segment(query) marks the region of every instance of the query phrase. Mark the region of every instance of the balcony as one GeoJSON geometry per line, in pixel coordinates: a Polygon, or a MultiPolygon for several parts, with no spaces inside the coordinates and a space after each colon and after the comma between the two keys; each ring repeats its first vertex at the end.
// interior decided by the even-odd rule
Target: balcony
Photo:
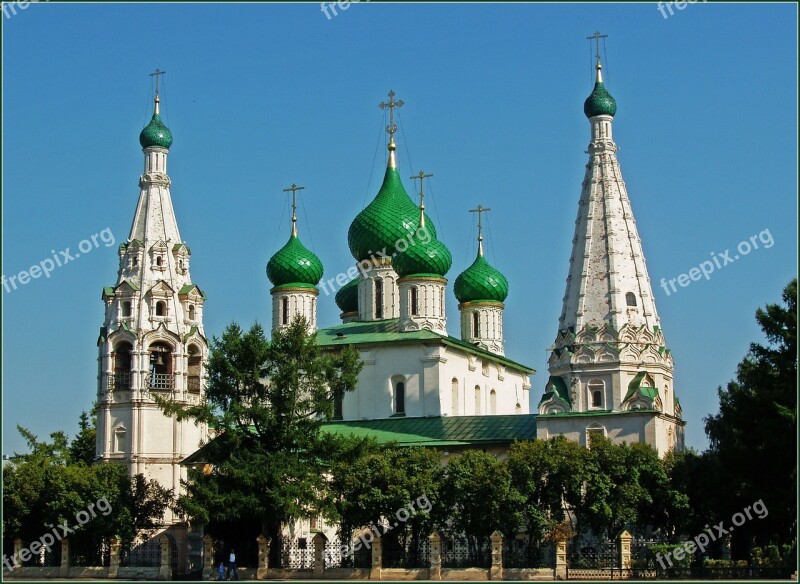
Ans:
{"type": "Polygon", "coordinates": [[[116,373],[107,374],[107,387],[109,391],[131,390],[131,372],[118,372],[116,373]]]}
{"type": "Polygon", "coordinates": [[[174,374],[151,373],[146,376],[146,388],[151,391],[173,391],[175,383],[175,378],[174,374]]]}
{"type": "Polygon", "coordinates": [[[189,393],[199,394],[201,391],[201,381],[200,376],[195,376],[189,375],[187,379],[187,389],[189,393]]]}

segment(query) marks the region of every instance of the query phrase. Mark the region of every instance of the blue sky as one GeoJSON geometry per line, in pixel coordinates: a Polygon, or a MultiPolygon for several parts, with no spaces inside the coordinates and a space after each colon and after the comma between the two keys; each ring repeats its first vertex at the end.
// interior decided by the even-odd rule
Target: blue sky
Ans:
{"type": "MultiPolygon", "coordinates": [[[[507,356],[535,367],[532,400],[537,403],[546,381],[547,349],[555,339],[590,131],[581,107],[593,84],[587,36],[597,30],[608,34],[606,80],[619,108],[614,122],[618,153],[642,239],[664,332],[675,359],[675,390],[682,402],[689,446],[706,447],[702,418],[717,409],[716,387],[729,381],[751,342],[762,340],[753,315],[757,307],[779,300],[782,288],[797,272],[797,5],[693,3],[665,19],[654,4],[355,4],[328,20],[317,4],[34,4],[3,21],[3,274],[9,277],[108,227],[117,243],[104,245],[11,292],[3,291],[3,454],[23,449],[14,427],[19,423],[42,435],[60,428],[74,434],[78,416],[96,398],[97,334],[103,318],[101,288],[116,282],[116,246],[127,237],[136,203],[142,158],[137,135],[151,115],[151,70],[164,69],[163,115],[174,136],[169,169],[181,234],[192,250],[192,278],[206,293],[205,325],[208,336],[220,334],[227,322],[270,324],[266,262],[289,235],[284,188],[295,182],[305,186],[300,221],[301,239],[322,258],[328,279],[352,265],[345,238],[350,221],[377,191],[385,162],[379,103],[392,88],[403,101],[398,153],[402,173],[433,172],[428,209],[454,259],[450,283],[473,259],[475,228],[468,210],[480,202],[489,207],[488,257],[510,280],[506,311],[507,356]],[[774,241],[669,296],[658,285],[766,230],[774,241]]],[[[319,319],[321,327],[339,322],[333,298],[321,296],[319,319]]],[[[449,285],[448,312],[451,334],[459,331],[456,303],[449,285]]]]}

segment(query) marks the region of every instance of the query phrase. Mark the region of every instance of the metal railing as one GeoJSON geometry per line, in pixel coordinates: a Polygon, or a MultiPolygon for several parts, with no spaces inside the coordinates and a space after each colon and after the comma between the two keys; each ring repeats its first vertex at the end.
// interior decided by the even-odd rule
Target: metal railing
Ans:
{"type": "Polygon", "coordinates": [[[175,383],[175,374],[169,374],[151,373],[146,376],[146,388],[151,391],[170,391],[174,389],[175,383]]]}
{"type": "Polygon", "coordinates": [[[132,386],[131,382],[132,378],[132,374],[129,372],[116,372],[107,375],[107,386],[109,391],[118,390],[130,390],[132,386]]]}
{"type": "Polygon", "coordinates": [[[200,376],[196,376],[190,375],[187,379],[187,389],[189,393],[201,393],[201,380],[200,376]]]}

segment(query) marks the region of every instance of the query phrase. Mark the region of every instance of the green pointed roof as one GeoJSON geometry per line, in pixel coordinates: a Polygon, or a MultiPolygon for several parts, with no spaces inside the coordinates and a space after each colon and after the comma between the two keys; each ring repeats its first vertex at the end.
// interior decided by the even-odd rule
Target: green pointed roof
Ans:
{"type": "Polygon", "coordinates": [[[599,115],[615,116],[617,108],[616,102],[606,89],[602,81],[601,66],[598,61],[597,68],[597,80],[593,90],[589,97],[584,101],[584,114],[589,118],[599,115]]]}
{"type": "MultiPolygon", "coordinates": [[[[358,214],[351,224],[348,233],[348,242],[350,250],[356,260],[364,260],[385,250],[386,255],[391,257],[396,254],[396,242],[403,240],[410,242],[419,227],[419,209],[406,192],[397,169],[390,166],[386,171],[382,185],[378,193],[371,203],[358,214]]],[[[426,216],[426,227],[431,237],[436,238],[436,228],[426,216]]]]}
{"type": "Polygon", "coordinates": [[[173,142],[173,138],[171,132],[162,121],[157,110],[153,115],[149,123],[141,132],[139,138],[140,143],[143,148],[152,147],[159,147],[169,149],[173,142]]]}
{"type": "Polygon", "coordinates": [[[452,256],[447,247],[437,239],[433,238],[428,234],[423,237],[422,227],[417,233],[406,251],[397,255],[392,262],[393,266],[400,277],[417,276],[434,276],[443,277],[449,270],[452,264],[452,256]]]}
{"type": "Polygon", "coordinates": [[[275,286],[295,285],[309,287],[317,286],[323,274],[323,265],[317,256],[302,244],[297,235],[293,233],[286,244],[275,254],[271,257],[267,265],[267,275],[271,283],[275,286]]]}
{"type": "Polygon", "coordinates": [[[508,297],[509,287],[508,282],[504,275],[490,265],[483,255],[479,253],[472,265],[458,276],[454,284],[454,291],[459,303],[483,301],[503,302],[508,297]]]}
{"type": "Polygon", "coordinates": [[[335,295],[335,301],[337,305],[343,313],[358,311],[358,278],[352,280],[342,287],[335,295]]]}

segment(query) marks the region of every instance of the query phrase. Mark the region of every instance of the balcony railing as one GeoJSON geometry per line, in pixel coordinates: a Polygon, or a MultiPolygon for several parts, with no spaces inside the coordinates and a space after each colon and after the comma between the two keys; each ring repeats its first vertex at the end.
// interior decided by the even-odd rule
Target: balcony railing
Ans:
{"type": "Polygon", "coordinates": [[[187,379],[187,389],[189,393],[200,393],[201,389],[201,381],[200,376],[194,376],[190,375],[187,379]]]}
{"type": "Polygon", "coordinates": [[[175,378],[174,374],[163,374],[155,373],[146,375],[146,387],[152,391],[170,391],[174,389],[175,382],[175,378]]]}
{"type": "Polygon", "coordinates": [[[131,390],[131,372],[118,372],[109,374],[107,379],[108,383],[108,391],[119,390],[131,390]]]}

